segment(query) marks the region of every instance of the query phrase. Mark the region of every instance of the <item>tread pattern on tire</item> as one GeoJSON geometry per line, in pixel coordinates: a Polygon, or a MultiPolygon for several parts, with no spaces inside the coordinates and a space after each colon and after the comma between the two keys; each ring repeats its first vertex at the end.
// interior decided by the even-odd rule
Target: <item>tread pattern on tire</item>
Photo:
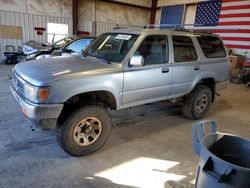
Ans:
{"type": "Polygon", "coordinates": [[[65,122],[58,132],[58,142],[60,146],[64,149],[64,151],[71,155],[76,156],[82,156],[90,154],[96,151],[102,147],[104,145],[110,134],[112,123],[111,119],[106,109],[103,107],[95,105],[88,105],[90,106],[85,106],[79,109],[70,115],[65,122]],[[107,127],[102,127],[106,129],[103,133],[105,134],[101,136],[100,136],[93,145],[87,146],[86,145],[86,149],[77,151],[77,148],[81,148],[81,147],[76,145],[76,147],[73,146],[73,143],[66,143],[67,138],[63,137],[65,136],[65,132],[70,130],[71,129],[69,124],[73,122],[71,121],[75,121],[74,118],[76,118],[86,111],[88,110],[89,111],[102,111],[103,114],[106,119],[107,123],[107,125],[101,125],[107,127]]]}
{"type": "MultiPolygon", "coordinates": [[[[193,90],[187,97],[185,100],[184,105],[182,111],[183,111],[183,115],[188,118],[191,119],[199,119],[203,117],[197,118],[194,113],[193,104],[194,104],[197,97],[203,90],[209,90],[210,92],[209,100],[209,104],[207,105],[210,105],[212,99],[212,95],[211,90],[210,88],[204,85],[197,85],[193,90]]],[[[208,110],[208,108],[205,113],[206,114],[208,110]]],[[[209,109],[209,106],[208,107],[209,109]]]]}

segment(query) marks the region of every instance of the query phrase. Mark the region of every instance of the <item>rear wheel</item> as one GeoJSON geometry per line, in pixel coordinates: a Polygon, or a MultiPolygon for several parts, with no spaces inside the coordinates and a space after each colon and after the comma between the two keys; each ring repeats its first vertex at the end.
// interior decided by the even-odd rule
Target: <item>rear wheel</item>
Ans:
{"type": "Polygon", "coordinates": [[[94,106],[88,106],[81,108],[72,114],[65,122],[61,128],[58,136],[60,144],[62,147],[68,154],[76,156],[82,156],[90,154],[96,151],[101,148],[108,138],[110,133],[112,124],[111,119],[106,109],[102,107],[92,105],[94,106]]]}
{"type": "Polygon", "coordinates": [[[185,100],[183,108],[183,115],[190,119],[200,119],[204,117],[205,117],[208,112],[212,99],[212,92],[210,88],[204,85],[197,85],[193,91],[189,94],[185,100]]]}

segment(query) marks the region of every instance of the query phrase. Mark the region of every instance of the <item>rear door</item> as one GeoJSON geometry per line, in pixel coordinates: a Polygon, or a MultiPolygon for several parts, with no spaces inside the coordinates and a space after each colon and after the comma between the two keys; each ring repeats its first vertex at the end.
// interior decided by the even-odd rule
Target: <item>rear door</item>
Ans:
{"type": "Polygon", "coordinates": [[[138,55],[143,56],[145,62],[144,66],[138,67],[128,66],[124,71],[124,78],[123,101],[123,107],[125,107],[137,105],[155,101],[167,98],[171,81],[172,70],[171,66],[168,62],[169,54],[169,43],[167,35],[150,35],[145,37],[140,45],[134,54],[134,55],[138,55]]]}
{"type": "Polygon", "coordinates": [[[180,96],[187,92],[191,87],[194,80],[200,72],[201,65],[199,64],[198,59],[198,55],[192,39],[190,36],[177,35],[173,35],[172,37],[173,49],[173,66],[172,83],[170,95],[176,96],[180,96]]]}

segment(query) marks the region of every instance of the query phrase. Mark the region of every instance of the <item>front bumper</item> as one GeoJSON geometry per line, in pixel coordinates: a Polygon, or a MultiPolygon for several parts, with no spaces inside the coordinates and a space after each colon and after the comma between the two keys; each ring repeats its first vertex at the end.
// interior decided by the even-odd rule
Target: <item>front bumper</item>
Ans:
{"type": "Polygon", "coordinates": [[[216,83],[215,89],[216,91],[217,92],[221,90],[226,89],[229,83],[229,81],[224,81],[216,83]]]}
{"type": "Polygon", "coordinates": [[[13,88],[11,85],[10,90],[11,88],[11,92],[14,98],[19,105],[23,114],[25,115],[25,117],[29,119],[32,123],[33,124],[43,129],[52,129],[56,127],[57,118],[58,118],[60,114],[63,107],[63,104],[38,104],[32,103],[21,98],[18,94],[13,88]]]}

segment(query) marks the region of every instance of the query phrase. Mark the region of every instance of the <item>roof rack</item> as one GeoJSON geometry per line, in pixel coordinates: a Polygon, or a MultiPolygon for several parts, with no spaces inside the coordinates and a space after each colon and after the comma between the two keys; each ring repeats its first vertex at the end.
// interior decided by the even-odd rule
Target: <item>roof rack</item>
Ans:
{"type": "MultiPolygon", "coordinates": [[[[144,26],[144,29],[167,29],[177,31],[190,32],[199,34],[203,33],[204,34],[212,34],[219,35],[214,33],[214,30],[218,29],[223,30],[232,30],[232,29],[227,27],[221,26],[217,26],[216,28],[213,26],[206,26],[202,24],[149,24],[144,26]]],[[[240,29],[233,29],[236,30],[242,30],[240,29]]]]}
{"type": "MultiPolygon", "coordinates": [[[[213,33],[213,31],[217,29],[224,30],[231,30],[233,29],[223,26],[216,26],[216,28],[213,26],[208,26],[201,24],[148,24],[144,26],[144,29],[166,29],[178,31],[192,32],[201,33],[213,33]]],[[[236,28],[232,30],[241,30],[240,28],[236,28]]]]}
{"type": "Polygon", "coordinates": [[[194,27],[204,26],[202,25],[204,24],[148,24],[143,27],[146,29],[162,29],[160,28],[166,29],[164,28],[175,30],[186,30],[195,29],[194,27]],[[187,26],[190,28],[185,28],[187,26]]]}
{"type": "Polygon", "coordinates": [[[121,26],[116,26],[118,27],[114,27],[113,30],[123,29],[127,29],[127,27],[121,26]]]}

